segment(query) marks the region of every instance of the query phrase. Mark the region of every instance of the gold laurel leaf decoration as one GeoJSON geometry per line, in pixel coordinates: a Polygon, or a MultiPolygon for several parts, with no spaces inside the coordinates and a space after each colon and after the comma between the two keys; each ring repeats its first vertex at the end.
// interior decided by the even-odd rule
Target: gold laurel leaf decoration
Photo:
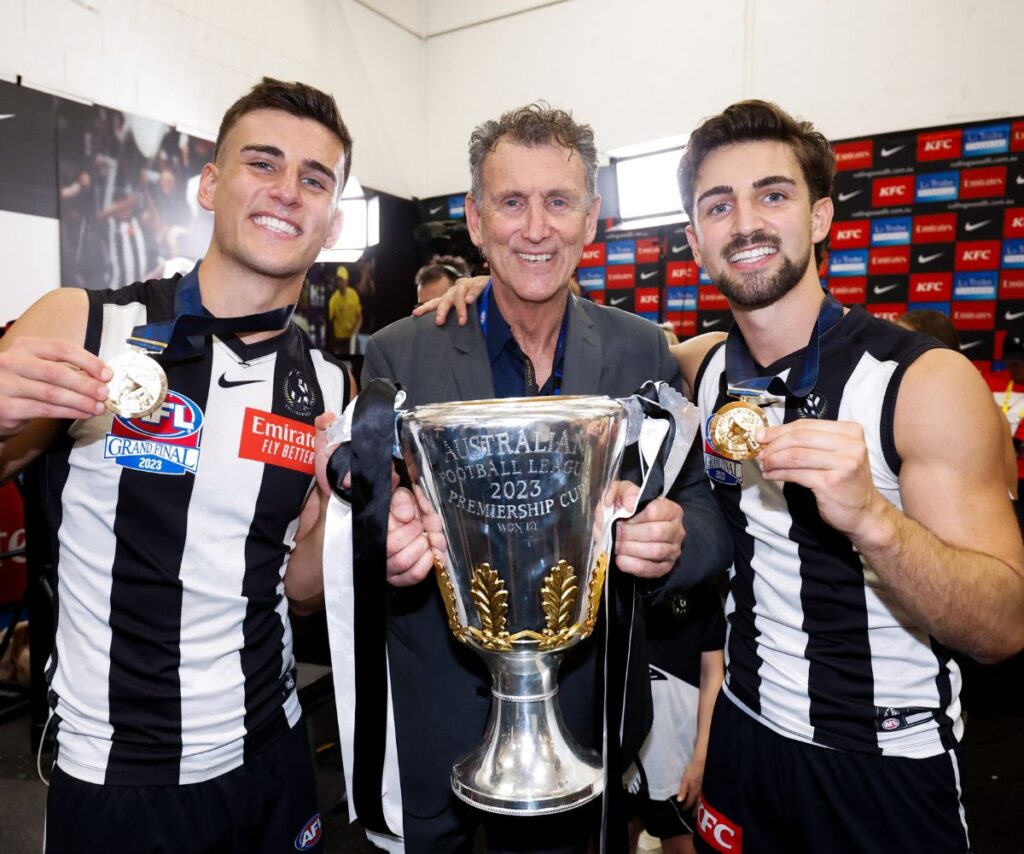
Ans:
{"type": "Polygon", "coordinates": [[[589,606],[588,613],[582,626],[581,638],[586,638],[592,633],[597,619],[608,563],[608,553],[601,553],[596,563],[590,581],[588,591],[589,606]]]}
{"type": "Polygon", "coordinates": [[[507,603],[508,593],[505,589],[505,584],[496,571],[485,562],[474,571],[471,582],[471,593],[484,636],[500,636],[507,633],[507,603]]]}
{"type": "Polygon", "coordinates": [[[460,623],[456,601],[456,596],[454,588],[444,566],[436,556],[433,563],[436,577],[438,582],[447,615],[449,628],[457,639],[463,643],[468,643],[464,626],[460,623]]]}
{"type": "Polygon", "coordinates": [[[560,560],[547,577],[541,591],[542,607],[546,620],[546,633],[557,634],[564,632],[569,628],[578,593],[577,577],[574,568],[564,560],[560,560]]]}

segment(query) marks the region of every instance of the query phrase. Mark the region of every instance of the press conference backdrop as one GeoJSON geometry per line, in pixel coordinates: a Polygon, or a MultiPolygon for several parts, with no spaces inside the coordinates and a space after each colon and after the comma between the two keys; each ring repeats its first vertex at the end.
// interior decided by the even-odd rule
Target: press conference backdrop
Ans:
{"type": "MultiPolygon", "coordinates": [[[[910,309],[936,309],[950,315],[961,337],[963,352],[985,372],[999,368],[1006,329],[1024,322],[1024,118],[1015,118],[899,132],[834,142],[838,166],[833,196],[836,212],[829,240],[830,256],[821,271],[824,284],[846,305],[862,305],[870,312],[893,320],[910,309]]],[[[694,261],[681,226],[635,233],[621,239],[606,233],[613,221],[603,221],[600,240],[586,247],[577,279],[594,300],[656,320],[670,320],[680,338],[728,328],[732,320],[725,300],[694,261]]],[[[463,216],[461,195],[423,200],[419,208],[422,218],[457,220],[463,216]]]]}

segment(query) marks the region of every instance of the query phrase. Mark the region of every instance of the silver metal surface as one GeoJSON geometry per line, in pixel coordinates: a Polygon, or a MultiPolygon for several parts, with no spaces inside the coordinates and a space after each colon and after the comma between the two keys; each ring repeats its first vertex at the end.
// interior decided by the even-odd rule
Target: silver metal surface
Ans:
{"type": "Polygon", "coordinates": [[[606,550],[614,511],[611,488],[618,473],[626,438],[624,407],[619,402],[601,397],[557,397],[495,400],[418,407],[399,418],[402,450],[428,527],[442,531],[448,546],[434,564],[455,637],[479,650],[491,670],[493,689],[491,714],[482,742],[452,768],[452,788],[460,798],[482,809],[503,814],[544,814],[568,810],[600,795],[604,783],[600,757],[576,744],[564,726],[557,704],[557,668],[562,653],[590,634],[597,616],[607,562],[606,550]]]}

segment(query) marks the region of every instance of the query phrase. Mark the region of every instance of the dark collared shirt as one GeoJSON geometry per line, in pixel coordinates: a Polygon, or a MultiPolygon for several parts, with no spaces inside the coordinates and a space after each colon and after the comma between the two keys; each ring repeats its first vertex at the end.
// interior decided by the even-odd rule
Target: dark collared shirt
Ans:
{"type": "MultiPolygon", "coordinates": [[[[556,349],[555,361],[550,375],[542,387],[537,388],[533,365],[515,340],[509,325],[502,316],[492,293],[488,302],[485,336],[491,366],[495,397],[500,398],[553,395],[559,390],[564,360],[564,346],[556,349]]],[[[568,318],[568,302],[564,314],[561,334],[567,334],[568,318]]]]}

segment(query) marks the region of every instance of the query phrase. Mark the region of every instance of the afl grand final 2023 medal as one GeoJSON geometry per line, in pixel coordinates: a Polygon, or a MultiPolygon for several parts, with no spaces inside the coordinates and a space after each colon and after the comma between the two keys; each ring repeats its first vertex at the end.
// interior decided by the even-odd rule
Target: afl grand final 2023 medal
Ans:
{"type": "Polygon", "coordinates": [[[708,434],[712,444],[721,455],[733,461],[742,461],[751,459],[759,453],[762,448],[755,438],[758,431],[769,426],[767,417],[762,409],[756,405],[743,400],[739,400],[725,405],[717,411],[710,422],[708,434]]]}
{"type": "Polygon", "coordinates": [[[114,374],[108,384],[108,397],[105,402],[108,409],[121,418],[136,418],[149,415],[160,407],[166,396],[168,387],[166,374],[160,364],[140,349],[130,348],[110,360],[108,365],[114,374]]]}

